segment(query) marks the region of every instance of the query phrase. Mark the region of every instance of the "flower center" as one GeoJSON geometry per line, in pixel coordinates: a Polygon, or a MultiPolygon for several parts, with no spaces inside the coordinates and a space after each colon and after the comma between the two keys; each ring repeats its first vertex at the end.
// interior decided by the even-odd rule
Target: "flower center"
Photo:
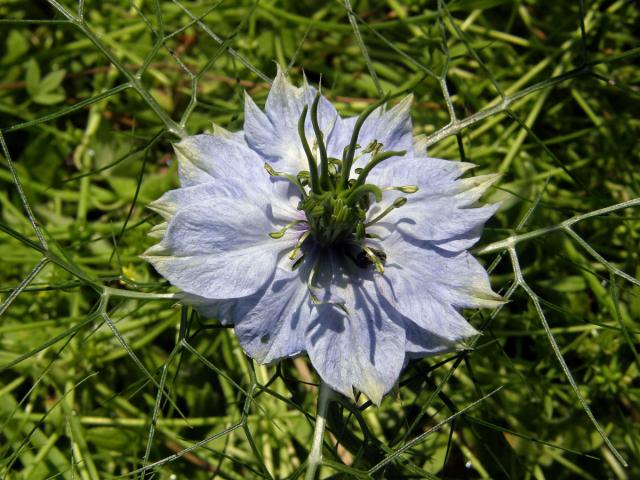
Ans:
{"type": "MultiPolygon", "coordinates": [[[[372,203],[371,194],[377,203],[382,199],[382,189],[375,185],[367,182],[367,177],[373,168],[389,158],[406,155],[406,151],[383,151],[383,145],[374,140],[360,152],[361,155],[370,154],[370,159],[364,167],[355,170],[356,178],[349,178],[358,146],[358,136],[365,121],[372,112],[386,101],[386,97],[368,108],[361,114],[355,123],[350,143],[344,148],[342,160],[327,157],[324,137],[319,125],[317,110],[320,97],[318,93],[311,107],[310,118],[316,139],[314,146],[319,162],[309,145],[305,132],[305,123],[309,106],[304,107],[298,122],[298,131],[310,170],[300,172],[295,176],[276,171],[268,164],[264,166],[271,175],[285,177],[297,186],[301,192],[301,199],[298,209],[305,213],[309,227],[308,232],[302,236],[290,257],[294,259],[304,241],[311,237],[322,248],[344,247],[346,255],[359,267],[365,268],[373,264],[380,273],[386,257],[384,252],[368,247],[365,242],[368,237],[366,228],[380,220],[395,208],[399,208],[407,202],[406,197],[400,197],[373,219],[367,222],[367,212],[372,203]]],[[[418,187],[410,185],[401,187],[390,187],[384,188],[399,190],[404,193],[415,193],[418,187]]],[[[269,234],[274,238],[280,238],[292,224],[288,224],[282,231],[269,234]]]]}

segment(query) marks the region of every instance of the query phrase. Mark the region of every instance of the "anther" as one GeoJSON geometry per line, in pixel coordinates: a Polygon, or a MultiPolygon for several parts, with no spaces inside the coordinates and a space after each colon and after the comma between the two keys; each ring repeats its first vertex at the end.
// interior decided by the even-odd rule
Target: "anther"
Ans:
{"type": "Polygon", "coordinates": [[[370,263],[374,264],[376,269],[380,274],[384,274],[384,269],[383,262],[386,261],[386,255],[383,251],[375,249],[362,245],[361,247],[363,251],[358,257],[358,261],[362,262],[357,264],[363,268],[365,268],[367,266],[366,263],[363,267],[363,261],[362,254],[366,255],[365,259],[368,259],[370,263]]]}
{"type": "MultiPolygon", "coordinates": [[[[308,229],[298,240],[295,245],[294,248],[289,256],[289,259],[294,260],[300,250],[302,245],[304,242],[309,236],[311,232],[308,229]]],[[[296,264],[300,259],[299,259],[294,263],[294,268],[296,264]]],[[[305,256],[303,254],[303,256],[301,258],[305,256]]]]}
{"type": "Polygon", "coordinates": [[[399,191],[403,193],[411,194],[415,193],[419,191],[419,187],[415,185],[405,185],[407,186],[391,187],[386,187],[381,190],[386,191],[390,191],[394,190],[399,191]]]}
{"type": "Polygon", "coordinates": [[[393,203],[377,216],[370,221],[365,224],[365,227],[371,226],[379,221],[386,216],[395,209],[401,207],[407,203],[407,197],[400,197],[395,199],[393,203]]]}
{"type": "Polygon", "coordinates": [[[291,222],[284,226],[281,230],[275,232],[271,232],[270,231],[269,236],[274,239],[278,239],[282,238],[288,229],[300,223],[304,222],[304,220],[296,220],[291,222]]]}
{"type": "Polygon", "coordinates": [[[270,176],[277,178],[283,178],[288,180],[297,187],[301,191],[302,198],[306,198],[307,194],[300,180],[294,176],[290,174],[284,172],[276,171],[269,163],[265,162],[264,167],[270,176]]]}

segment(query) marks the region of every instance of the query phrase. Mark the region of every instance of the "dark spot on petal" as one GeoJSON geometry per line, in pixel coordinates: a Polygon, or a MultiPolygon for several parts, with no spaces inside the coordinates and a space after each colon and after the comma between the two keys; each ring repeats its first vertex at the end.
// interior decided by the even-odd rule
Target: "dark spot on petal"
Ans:
{"type": "MultiPolygon", "coordinates": [[[[357,266],[363,269],[365,269],[374,264],[373,260],[365,250],[361,250],[358,254],[354,260],[357,266]]],[[[387,257],[385,252],[381,250],[375,249],[371,249],[371,251],[380,261],[383,265],[386,261],[387,257]]]]}
{"type": "Polygon", "coordinates": [[[270,338],[270,334],[265,334],[260,338],[260,342],[263,344],[265,344],[269,342],[270,338]]]}

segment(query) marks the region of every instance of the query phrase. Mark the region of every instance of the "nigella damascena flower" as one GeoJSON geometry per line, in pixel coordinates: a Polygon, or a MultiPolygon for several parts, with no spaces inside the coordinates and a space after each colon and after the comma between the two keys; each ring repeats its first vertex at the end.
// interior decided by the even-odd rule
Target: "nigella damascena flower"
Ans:
{"type": "Polygon", "coordinates": [[[496,307],[502,300],[492,291],[484,268],[466,251],[478,240],[484,223],[495,211],[497,206],[475,206],[479,198],[496,177],[491,175],[459,179],[473,165],[427,157],[423,139],[413,137],[409,112],[411,96],[386,111],[381,101],[357,117],[341,118],[333,106],[311,86],[293,87],[279,70],[268,96],[264,112],[246,95],[244,131],[233,133],[218,128],[214,133],[187,137],[176,145],[181,188],[168,192],[150,206],[167,220],[152,231],[163,240],[146,252],[145,257],[171,283],[185,292],[184,300],[204,315],[232,324],[245,352],[262,364],[307,352],[321,379],[335,390],[353,398],[353,386],[377,403],[393,386],[408,359],[454,350],[477,332],[458,311],[466,307],[496,307]]]}

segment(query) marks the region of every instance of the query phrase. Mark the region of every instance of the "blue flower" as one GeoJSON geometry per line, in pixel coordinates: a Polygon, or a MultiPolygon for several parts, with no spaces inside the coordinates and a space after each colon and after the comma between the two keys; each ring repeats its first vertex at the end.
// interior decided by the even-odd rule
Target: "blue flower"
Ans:
{"type": "Polygon", "coordinates": [[[307,352],[316,371],[331,388],[352,398],[354,386],[377,404],[394,385],[408,359],[454,350],[477,332],[459,313],[460,308],[494,307],[503,301],[491,289],[486,271],[466,250],[478,241],[483,225],[498,207],[476,205],[479,198],[497,177],[490,175],[459,179],[473,165],[427,157],[423,138],[412,136],[409,96],[387,111],[381,101],[357,117],[341,118],[331,103],[305,82],[302,88],[293,87],[279,70],[269,94],[264,112],[246,95],[244,131],[232,133],[217,127],[214,133],[187,137],[175,145],[181,188],[170,191],[149,206],[165,219],[150,234],[162,240],[144,254],[157,271],[185,293],[184,300],[204,315],[232,325],[245,352],[260,363],[270,363],[307,352]]]}

